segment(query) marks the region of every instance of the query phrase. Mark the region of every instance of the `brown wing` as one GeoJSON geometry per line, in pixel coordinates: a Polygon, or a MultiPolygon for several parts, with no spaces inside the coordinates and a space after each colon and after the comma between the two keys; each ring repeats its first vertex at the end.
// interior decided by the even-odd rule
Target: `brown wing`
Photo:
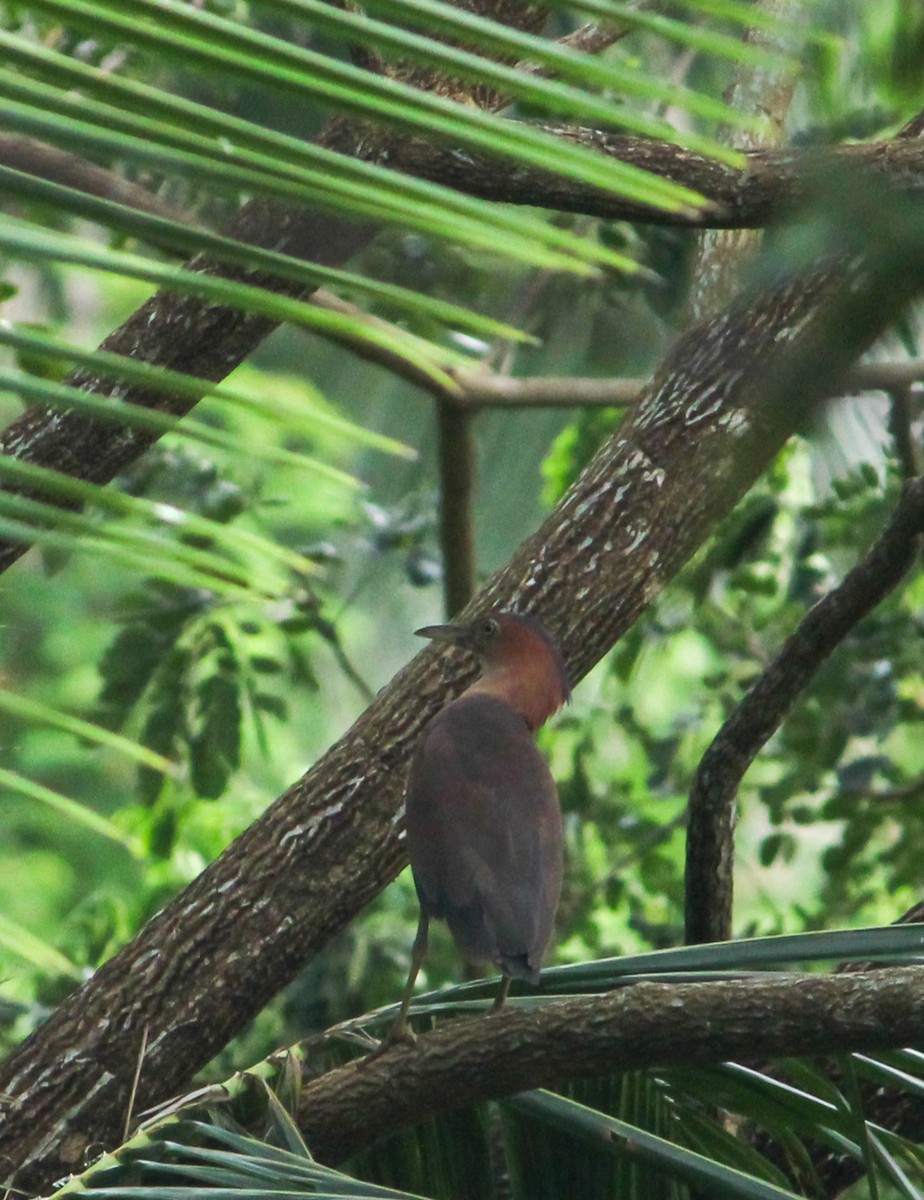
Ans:
{"type": "Polygon", "coordinates": [[[561,887],[562,841],[560,808],[553,778],[524,721],[504,701],[485,695],[466,696],[445,708],[427,728],[412,763],[408,786],[406,816],[409,853],[421,905],[430,916],[446,919],[462,952],[472,961],[491,961],[507,973],[535,980],[551,933],[561,887]]]}

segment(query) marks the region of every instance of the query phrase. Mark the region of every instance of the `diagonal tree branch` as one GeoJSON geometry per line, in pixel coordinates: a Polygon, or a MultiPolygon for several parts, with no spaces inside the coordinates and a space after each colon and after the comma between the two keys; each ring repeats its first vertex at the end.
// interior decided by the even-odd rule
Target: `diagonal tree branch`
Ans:
{"type": "MultiPolygon", "coordinates": [[[[462,688],[471,674],[430,648],[403,670],[346,735],[191,885],[54,1012],[47,1022],[0,1066],[0,1092],[12,1098],[0,1130],[0,1159],[13,1165],[13,1185],[34,1192],[78,1165],[88,1145],[118,1138],[141,1037],[148,1043],[137,1103],[141,1109],[177,1092],[404,864],[398,817],[407,758],[429,716],[462,688]]],[[[914,217],[896,204],[875,265],[854,253],[846,265],[777,279],[685,334],[659,369],[632,415],[600,452],[551,516],[475,600],[478,607],[497,604],[537,613],[557,635],[575,682],[603,655],[703,541],[719,518],[748,489],[807,411],[924,285],[924,253],[914,235],[914,217]]],[[[869,213],[855,212],[838,230],[864,247],[884,202],[878,196],[869,213]]]]}
{"type": "Polygon", "coordinates": [[[736,797],[743,775],[824,662],[849,633],[898,585],[920,554],[924,522],[924,479],[918,479],[906,485],[890,520],[874,545],[838,586],[814,606],[728,718],[700,761],[689,799],[685,881],[686,903],[686,941],[690,943],[723,940],[730,936],[733,888],[733,841],[736,797]]]}

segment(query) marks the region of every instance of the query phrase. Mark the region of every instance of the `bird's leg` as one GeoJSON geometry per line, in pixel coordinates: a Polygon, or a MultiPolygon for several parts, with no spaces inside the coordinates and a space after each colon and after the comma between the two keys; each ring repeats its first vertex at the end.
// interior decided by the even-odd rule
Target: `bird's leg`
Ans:
{"type": "Polygon", "coordinates": [[[402,998],[399,1014],[383,1042],[382,1049],[399,1042],[414,1043],[416,1038],[408,1024],[407,1015],[415,983],[427,951],[429,916],[421,909],[416,935],[412,950],[410,969],[402,998]]]}
{"type": "Polygon", "coordinates": [[[493,1004],[491,1011],[496,1011],[501,1009],[505,1004],[509,991],[511,983],[511,976],[504,972],[501,984],[493,1004]]]}

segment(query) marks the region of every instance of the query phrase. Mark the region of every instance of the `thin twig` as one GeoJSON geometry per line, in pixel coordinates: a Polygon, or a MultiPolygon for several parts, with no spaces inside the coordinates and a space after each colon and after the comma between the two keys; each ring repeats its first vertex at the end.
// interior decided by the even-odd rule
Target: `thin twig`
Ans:
{"type": "MultiPolygon", "coordinates": [[[[398,354],[362,338],[338,335],[336,340],[367,361],[372,362],[438,397],[448,396],[456,406],[473,409],[488,408],[554,407],[567,408],[592,407],[634,407],[647,382],[638,378],[543,377],[515,377],[490,370],[482,365],[468,369],[448,368],[457,390],[449,392],[398,354]]],[[[924,381],[924,358],[859,364],[839,382],[838,394],[854,394],[875,391],[894,392],[924,381]]],[[[401,332],[390,322],[363,312],[361,308],[324,289],[319,289],[311,298],[312,304],[362,320],[371,329],[396,333],[401,332]]]]}
{"type": "Polygon", "coordinates": [[[356,688],[365,702],[369,704],[374,699],[375,691],[366,681],[351,660],[343,646],[336,624],[317,614],[315,627],[318,633],[330,647],[343,674],[356,688]]]}
{"type": "Polygon", "coordinates": [[[641,396],[644,381],[637,378],[606,379],[581,377],[527,377],[521,378],[492,374],[482,370],[456,371],[449,372],[461,389],[461,394],[455,398],[456,404],[467,408],[590,407],[632,407],[641,396]]]}
{"type": "Polygon", "coordinates": [[[777,728],[818,669],[858,622],[877,606],[901,580],[917,556],[924,525],[924,478],[907,484],[887,526],[865,556],[829,594],[816,604],[748,691],[717,734],[699,764],[689,799],[685,886],[686,894],[686,935],[688,944],[726,939],[730,936],[733,887],[733,835],[736,812],[735,800],[742,776],[777,728]]]}
{"type": "Polygon", "coordinates": [[[149,1024],[145,1024],[142,1031],[142,1037],[133,1078],[126,1111],[122,1137],[123,1142],[128,1139],[141,1072],[146,1052],[149,1032],[149,1024]]]}

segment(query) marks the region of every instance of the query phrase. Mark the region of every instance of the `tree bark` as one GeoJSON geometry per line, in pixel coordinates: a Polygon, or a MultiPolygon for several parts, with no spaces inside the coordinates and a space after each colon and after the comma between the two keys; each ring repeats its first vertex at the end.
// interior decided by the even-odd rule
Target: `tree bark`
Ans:
{"type": "MultiPolygon", "coordinates": [[[[408,756],[425,721],[467,682],[470,672],[431,648],[421,653],[380,695],[350,731],[218,859],[0,1065],[0,1092],[6,1109],[0,1131],[0,1157],[15,1188],[33,1194],[79,1166],[89,1147],[115,1143],[120,1136],[140,1048],[146,1047],[136,1100],[139,1110],[176,1093],[394,875],[404,862],[398,814],[408,756]]],[[[779,281],[688,332],[646,389],[632,417],[605,446],[548,520],[472,603],[535,611],[557,635],[575,681],[611,647],[766,466],[809,408],[919,289],[924,271],[898,221],[894,236],[903,246],[902,275],[852,265],[779,281]]],[[[188,298],[157,295],[108,340],[104,348],[217,381],[243,360],[273,327],[265,320],[188,298]]],[[[150,444],[144,435],[98,426],[79,417],[36,411],[13,424],[1,447],[31,462],[97,482],[109,480],[150,444]]],[[[369,227],[256,201],[244,208],[231,234],[327,264],[341,263],[375,232],[369,227]]],[[[870,1022],[903,1029],[895,993],[864,989],[856,983],[858,1006],[866,999],[870,1022]]],[[[121,399],[182,414],[193,402],[121,386],[121,399]]],[[[488,6],[493,15],[528,27],[541,11],[502,1],[488,6]]],[[[356,153],[367,132],[335,121],[324,138],[356,153]]],[[[113,385],[78,375],[77,385],[111,395],[113,385]]],[[[384,143],[366,135],[364,153],[379,153],[384,143]]],[[[0,570],[22,552],[12,546],[0,558],[0,570]]],[[[269,278],[264,285],[285,292],[292,286],[269,278]]]]}
{"type": "Polygon", "coordinates": [[[381,1136],[453,1108],[538,1087],[555,1086],[600,1073],[691,1064],[714,1064],[741,1058],[763,1061],[776,1057],[874,1051],[919,1044],[924,1036],[924,968],[915,967],[846,975],[791,977],[686,984],[638,983],[600,996],[550,1003],[539,1009],[507,1010],[481,1018],[453,1021],[422,1037],[415,1046],[395,1046],[379,1057],[360,1058],[304,1084],[299,1101],[299,1124],[313,1155],[332,1166],[381,1136]]]}
{"type": "Polygon", "coordinates": [[[741,168],[665,142],[589,128],[561,125],[544,125],[545,131],[695,190],[709,203],[702,209],[670,213],[528,166],[513,166],[491,156],[437,146],[415,139],[401,149],[398,164],[403,171],[492,201],[531,205],[608,219],[704,229],[754,229],[781,222],[806,203],[832,173],[856,172],[918,197],[924,189],[924,143],[902,139],[848,145],[748,150],[741,168]]]}

